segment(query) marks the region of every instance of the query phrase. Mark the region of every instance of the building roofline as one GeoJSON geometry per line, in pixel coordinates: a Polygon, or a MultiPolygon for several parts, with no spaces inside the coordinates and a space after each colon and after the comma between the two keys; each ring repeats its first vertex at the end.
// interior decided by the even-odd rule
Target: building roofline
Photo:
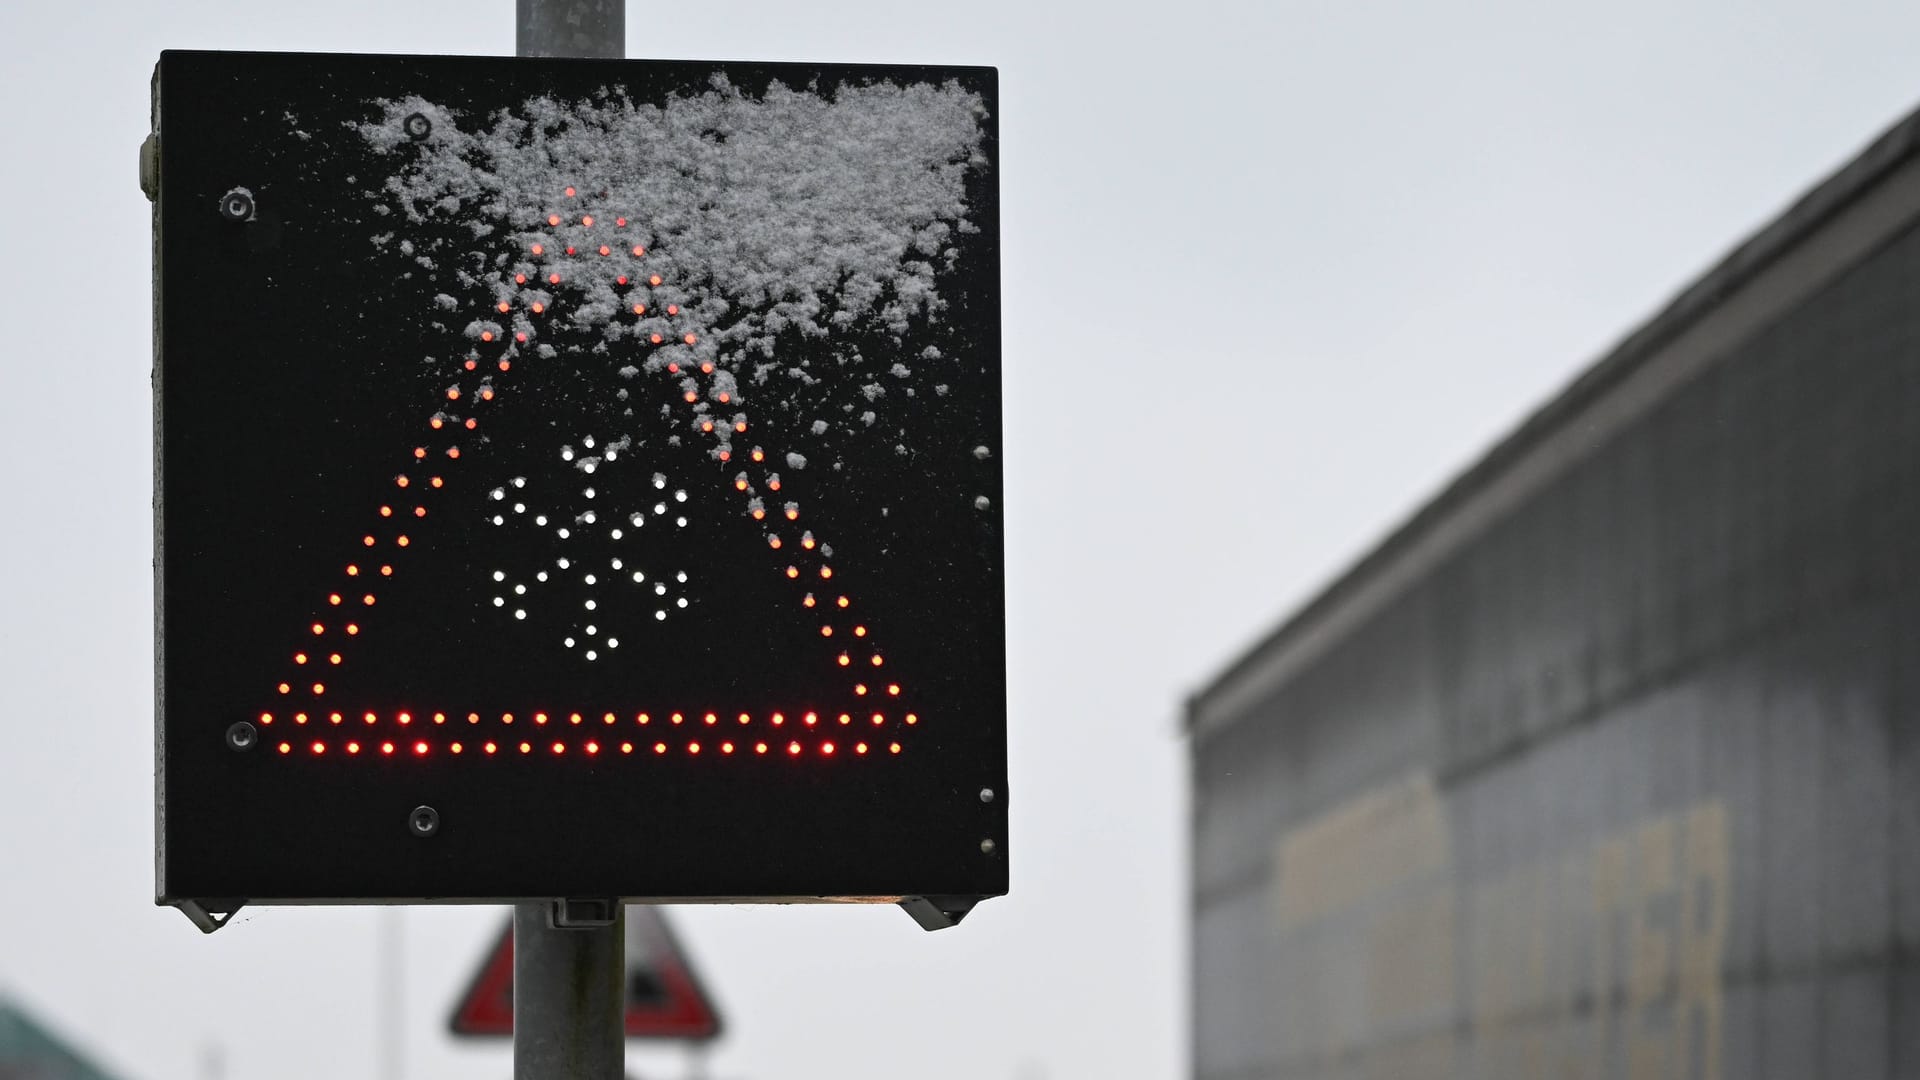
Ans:
{"type": "Polygon", "coordinates": [[[1495,444],[1316,595],[1221,670],[1188,698],[1184,726],[1191,735],[1229,725],[1250,706],[1403,591],[1405,587],[1668,394],[1920,217],[1920,109],[1910,113],[1738,245],[1495,444]]]}

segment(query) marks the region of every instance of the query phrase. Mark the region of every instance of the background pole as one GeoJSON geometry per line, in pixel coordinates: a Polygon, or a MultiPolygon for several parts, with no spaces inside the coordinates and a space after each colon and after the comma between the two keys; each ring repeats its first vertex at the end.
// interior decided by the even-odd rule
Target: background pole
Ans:
{"type": "Polygon", "coordinates": [[[625,0],[516,0],[516,53],[520,56],[606,58],[624,58],[625,0]]]}
{"type": "MultiPolygon", "coordinates": [[[[513,917],[514,993],[514,1080],[621,1080],[624,1074],[624,918],[618,899],[606,903],[608,919],[603,925],[565,900],[519,903],[513,917]]],[[[624,58],[625,0],[516,0],[516,53],[521,57],[624,58]]]]}

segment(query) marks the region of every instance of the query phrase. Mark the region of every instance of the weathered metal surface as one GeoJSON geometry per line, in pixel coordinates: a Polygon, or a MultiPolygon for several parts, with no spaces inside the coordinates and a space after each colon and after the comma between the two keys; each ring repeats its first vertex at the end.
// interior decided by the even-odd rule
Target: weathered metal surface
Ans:
{"type": "MultiPolygon", "coordinates": [[[[1825,274],[1458,543],[1255,695],[1241,693],[1260,651],[1235,664],[1237,707],[1214,687],[1195,700],[1211,713],[1193,726],[1194,1074],[1203,1080],[1398,1078],[1884,1078],[1920,1075],[1920,981],[1906,955],[1920,934],[1920,810],[1915,729],[1920,680],[1920,230],[1892,221],[1858,259],[1825,274]]],[[[1885,195],[1889,181],[1834,199],[1778,257],[1819,248],[1846,205],[1885,195]]],[[[1376,557],[1329,593],[1358,596],[1383,563],[1376,557]]],[[[1716,304],[1755,303],[1745,283],[1721,290],[1716,304]]],[[[1520,452],[1476,482],[1528,466],[1520,452]]],[[[1260,650],[1297,646],[1292,626],[1260,650]]],[[[1689,319],[1713,318],[1695,289],[1689,319]]]]}

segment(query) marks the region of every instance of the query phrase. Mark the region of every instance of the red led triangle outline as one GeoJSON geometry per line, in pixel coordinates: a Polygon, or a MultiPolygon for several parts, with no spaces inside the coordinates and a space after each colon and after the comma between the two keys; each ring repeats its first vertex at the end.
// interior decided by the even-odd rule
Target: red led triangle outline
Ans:
{"type": "MultiPolygon", "coordinates": [[[[701,433],[716,436],[715,458],[724,465],[732,461],[731,435],[747,433],[748,415],[711,378],[719,368],[709,360],[697,364],[699,375],[709,377],[705,395],[720,405],[735,405],[734,418],[716,424],[712,417],[695,414],[701,433]]],[[[528,315],[549,315],[553,304],[530,300],[517,315],[510,343],[505,332],[490,322],[476,324],[475,335],[483,345],[499,341],[506,346],[495,362],[499,375],[509,373],[522,345],[530,345],[537,333],[528,315]]],[[[416,750],[411,756],[427,756],[433,747],[415,731],[377,740],[344,739],[337,744],[347,756],[409,756],[405,750],[416,750]]],[[[491,402],[496,395],[492,382],[494,374],[477,375],[483,365],[476,351],[465,358],[455,384],[444,391],[447,402],[491,402]],[[478,376],[478,386],[461,385],[464,375],[478,376]]],[[[574,747],[568,739],[507,739],[502,737],[470,744],[458,741],[446,744],[450,753],[460,755],[471,745],[480,756],[530,755],[536,743],[550,742],[550,753],[560,755],[574,747]],[[501,755],[496,747],[503,742],[508,753],[501,755]]],[[[278,717],[290,718],[296,727],[345,726],[346,713],[314,705],[311,712],[297,708],[290,712],[261,708],[257,717],[264,726],[271,726],[278,717]]],[[[819,556],[801,555],[782,571],[791,581],[809,573],[824,582],[834,579],[835,570],[819,556]]],[[[351,610],[356,598],[363,609],[377,606],[377,593],[348,588],[343,592],[329,592],[326,607],[351,610]]],[[[668,375],[681,375],[684,405],[696,406],[702,398],[699,378],[673,361],[663,368],[668,375]]],[[[345,651],[331,647],[324,651],[325,668],[315,662],[323,653],[295,650],[295,666],[327,669],[345,665],[345,651]]],[[[747,494],[750,518],[763,521],[767,512],[759,502],[755,481],[744,468],[732,479],[736,490],[747,494]]],[[[479,430],[477,416],[453,417],[439,408],[428,420],[430,430],[441,431],[452,425],[455,432],[479,430]]],[[[782,483],[777,473],[766,467],[766,451],[757,445],[749,453],[751,465],[758,466],[760,484],[769,492],[780,492],[782,483]]],[[[429,516],[424,498],[411,507],[383,504],[377,509],[381,519],[422,520],[429,516]]],[[[369,562],[364,574],[360,562],[348,563],[345,574],[354,583],[373,576],[388,577],[395,573],[393,562],[369,562]]],[[[687,740],[672,748],[665,741],[653,743],[654,756],[662,756],[675,749],[697,756],[704,749],[698,740],[687,740]]],[[[789,739],[788,754],[776,755],[777,745],[755,739],[755,755],[801,757],[800,742],[789,739]]],[[[332,743],[325,739],[299,740],[298,744],[312,756],[324,754],[332,743]]],[[[677,339],[688,346],[697,344],[705,328],[686,324],[677,339]]],[[[630,755],[650,747],[625,740],[607,743],[607,749],[630,755]]],[[[810,553],[825,546],[807,530],[798,540],[802,550],[810,553]]],[[[850,668],[855,664],[853,648],[842,648],[833,659],[838,666],[850,668]]],[[[511,295],[520,295],[530,281],[527,273],[515,271],[511,295]]],[[[437,449],[450,463],[461,459],[460,446],[455,442],[437,449]]],[[[371,552],[380,547],[382,537],[371,531],[362,536],[361,546],[371,552]]],[[[884,654],[870,644],[865,652],[873,669],[884,666],[884,654]]],[[[308,624],[314,638],[325,638],[330,631],[322,617],[308,624]]],[[[411,474],[402,472],[395,476],[396,488],[406,492],[416,483],[411,474]]],[[[820,756],[834,756],[836,743],[822,739],[813,746],[820,756]]],[[[411,535],[397,531],[389,542],[402,551],[411,545],[411,535]]],[[[294,696],[297,683],[285,680],[274,688],[283,699],[294,696]]],[[[790,522],[799,520],[799,504],[788,500],[781,512],[790,522]]],[[[596,740],[584,740],[576,749],[589,755],[598,755],[602,749],[596,740]]],[[[361,628],[357,620],[335,625],[349,637],[358,637],[361,628]]],[[[298,688],[310,689],[314,700],[325,696],[324,678],[298,688]]],[[[550,286],[562,285],[566,277],[549,264],[546,279],[550,286]]],[[[515,313],[513,301],[503,298],[495,303],[495,314],[515,313]]],[[[588,245],[601,257],[612,257],[616,249],[610,244],[588,245]]],[[[423,445],[413,451],[415,464],[424,463],[433,452],[423,445]]],[[[858,756],[868,756],[869,743],[858,741],[846,745],[858,756]]],[[[771,549],[782,550],[787,542],[775,531],[767,537],[771,549]]],[[[871,633],[862,622],[848,627],[854,635],[866,641],[871,633]]],[[[411,726],[411,712],[394,713],[393,722],[403,728],[411,726]]],[[[438,491],[444,480],[429,470],[425,485],[438,491]]],[[[283,756],[295,750],[296,740],[280,741],[276,748],[283,756]]],[[[547,216],[548,227],[559,228],[566,219],[555,212],[547,216]]],[[[547,257],[546,244],[530,243],[529,254],[547,257]]],[[[833,600],[842,610],[851,607],[851,599],[842,592],[833,600]]],[[[635,302],[630,311],[637,318],[647,316],[646,304],[635,302]]],[[[886,696],[898,698],[902,691],[898,682],[885,686],[886,696]]],[[[659,274],[651,274],[645,284],[656,289],[665,283],[659,274]]],[[[808,591],[801,602],[810,610],[818,605],[815,595],[808,591]]],[[[855,683],[855,696],[868,697],[871,688],[864,683],[855,683]]],[[[636,244],[630,248],[633,259],[645,258],[645,245],[636,244]]],[[[654,331],[648,338],[655,348],[664,344],[664,335],[654,331]]],[[[891,740],[885,747],[889,756],[900,753],[900,743],[891,740]]],[[[822,637],[834,636],[834,623],[822,622],[822,637]]],[[[918,714],[909,711],[903,718],[907,726],[918,724],[918,714]]],[[[379,713],[363,713],[367,725],[378,725],[379,713]]],[[[580,244],[564,246],[565,257],[576,257],[580,244]]],[[[594,217],[583,213],[580,228],[592,228],[594,217]]],[[[625,229],[629,221],[623,216],[615,216],[615,229],[625,229]]],[[[766,718],[771,726],[783,726],[777,712],[766,718]]],[[[873,713],[874,726],[884,726],[884,713],[873,713]]],[[[678,305],[667,304],[667,315],[678,316],[678,305]]],[[[513,723],[512,714],[502,714],[502,727],[513,723]]],[[[851,726],[847,713],[839,716],[841,726],[851,726]]],[[[723,740],[725,747],[724,754],[734,754],[734,747],[723,740]]],[[[567,187],[565,197],[576,198],[576,189],[567,187]]],[[[445,713],[435,713],[436,724],[443,724],[445,713]]],[[[616,283],[626,286],[629,278],[622,274],[616,283]]],[[[482,722],[478,714],[469,713],[473,723],[482,722]]],[[[637,716],[644,726],[646,713],[637,716]]]]}

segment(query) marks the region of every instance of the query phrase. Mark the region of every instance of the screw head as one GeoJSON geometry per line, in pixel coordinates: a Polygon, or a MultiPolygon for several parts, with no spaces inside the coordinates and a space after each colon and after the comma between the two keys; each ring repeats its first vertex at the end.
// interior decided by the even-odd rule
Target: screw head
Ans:
{"type": "Polygon", "coordinates": [[[235,222],[243,222],[251,220],[255,214],[255,204],[251,194],[243,189],[236,188],[222,196],[219,205],[220,215],[227,220],[235,222]]]}
{"type": "Polygon", "coordinates": [[[979,793],[979,799],[984,804],[990,804],[995,800],[996,794],[992,788],[982,788],[979,793]]]}
{"type": "Polygon", "coordinates": [[[432,121],[423,114],[417,112],[407,116],[403,122],[403,129],[407,135],[415,141],[424,141],[432,132],[432,121]]]}
{"type": "Polygon", "coordinates": [[[990,855],[994,854],[998,847],[993,839],[987,838],[980,841],[980,849],[983,854],[990,855]]]}
{"type": "Polygon", "coordinates": [[[250,722],[243,721],[232,724],[226,731],[226,741],[230,748],[236,751],[247,751],[253,749],[258,743],[256,728],[250,722]]]}
{"type": "Polygon", "coordinates": [[[434,808],[423,805],[415,808],[410,814],[408,820],[408,828],[414,835],[424,838],[433,836],[438,830],[440,823],[440,816],[434,808]]]}
{"type": "Polygon", "coordinates": [[[991,508],[991,500],[986,496],[982,495],[975,498],[974,505],[977,510],[985,511],[991,508]]]}

